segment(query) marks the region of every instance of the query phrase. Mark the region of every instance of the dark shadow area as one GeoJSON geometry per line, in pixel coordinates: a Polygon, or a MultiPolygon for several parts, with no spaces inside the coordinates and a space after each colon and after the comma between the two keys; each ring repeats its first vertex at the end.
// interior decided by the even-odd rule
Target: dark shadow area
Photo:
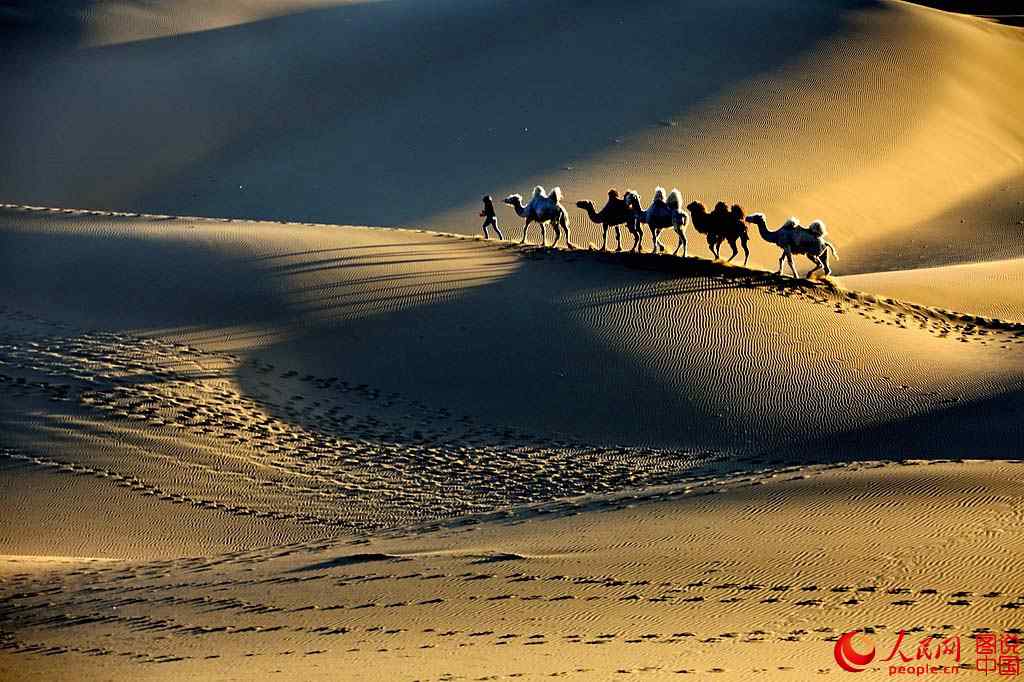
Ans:
{"type": "Polygon", "coordinates": [[[913,459],[1015,459],[1024,457],[1024,390],[1017,390],[980,400],[946,400],[946,406],[921,414],[886,420],[874,426],[841,432],[807,442],[802,447],[808,454],[808,462],[823,463],[861,459],[887,459],[898,461],[913,459]]]}
{"type": "Polygon", "coordinates": [[[0,291],[16,292],[19,306],[50,315],[81,328],[120,331],[147,328],[199,327],[255,324],[286,312],[288,304],[259,277],[259,267],[230,257],[214,244],[172,240],[157,240],[152,232],[135,234],[128,228],[114,234],[90,231],[91,217],[59,217],[67,225],[79,224],[83,229],[75,233],[50,234],[45,227],[53,214],[38,212],[19,215],[19,220],[39,220],[40,229],[37,233],[0,229],[0,291]],[[25,287],[27,281],[42,282],[43,286],[25,287]],[[225,285],[231,282],[246,283],[242,286],[225,285]]]}
{"type": "MultiPolygon", "coordinates": [[[[745,289],[787,296],[821,297],[828,302],[801,301],[799,305],[832,305],[841,300],[886,310],[884,314],[928,315],[925,309],[892,301],[881,302],[820,284],[690,258],[533,249],[521,266],[500,279],[401,310],[389,310],[314,327],[265,351],[280,366],[294,366],[314,377],[339,375],[350,385],[366,384],[385,394],[398,395],[426,409],[473,405],[471,413],[452,413],[495,428],[480,443],[505,447],[559,442],[568,447],[653,447],[688,452],[721,451],[772,459],[776,451],[791,459],[830,457],[845,450],[840,439],[822,456],[818,433],[845,433],[850,423],[883,421],[887,415],[922,413],[921,422],[929,421],[941,396],[922,396],[913,391],[868,393],[870,382],[857,389],[845,388],[841,407],[833,393],[821,390],[820,371],[837,372],[831,381],[862,383],[863,368],[845,368],[824,354],[786,369],[729,338],[741,329],[755,325],[734,302],[716,294],[745,289]],[[626,326],[626,347],[603,336],[601,318],[610,314],[614,325],[626,326]],[[594,288],[593,267],[604,267],[601,286],[594,288]],[[500,434],[503,424],[521,431],[515,438],[500,434]],[[792,405],[800,405],[800,418],[793,419],[792,405]]],[[[947,422],[947,457],[974,447],[972,430],[957,440],[955,426],[947,422]]],[[[328,313],[345,302],[328,291],[308,303],[314,310],[328,313]]],[[[997,411],[988,422],[980,408],[976,420],[1004,438],[1012,436],[997,411]]],[[[404,286],[401,274],[374,281],[383,292],[404,286]]],[[[942,323],[986,326],[984,322],[969,316],[944,316],[942,323]]],[[[410,430],[389,431],[398,441],[419,442],[410,430]]],[[[314,429],[324,427],[295,414],[281,416],[314,429]]],[[[1022,326],[992,322],[992,330],[1020,331],[1022,326]]],[[[257,375],[238,378],[255,390],[257,375]]],[[[767,333],[784,333],[772,322],[767,333]]]]}
{"type": "Polygon", "coordinates": [[[975,15],[993,19],[1005,24],[1017,26],[1024,26],[1024,7],[1019,0],[913,0],[914,3],[950,12],[975,15]]]}
{"type": "Polygon", "coordinates": [[[391,225],[416,224],[482,192],[497,190],[614,146],[622,136],[680,116],[740,82],[777,69],[823,40],[846,28],[848,11],[885,6],[869,0],[828,3],[800,0],[779,5],[743,0],[730,2],[649,0],[627,4],[605,0],[558,3],[393,0],[345,5],[215,30],[78,51],[59,58],[39,59],[0,82],[8,97],[0,130],[0,199],[14,202],[187,214],[391,225]]]}
{"type": "Polygon", "coordinates": [[[323,570],[359,564],[389,561],[404,561],[408,560],[399,556],[379,553],[365,553],[338,557],[325,561],[300,567],[288,572],[303,572],[323,570]]]}
{"type": "Polygon", "coordinates": [[[54,57],[58,52],[70,50],[80,43],[85,25],[85,18],[90,8],[95,4],[95,0],[0,0],[0,78],[11,78],[29,67],[34,60],[54,57]]]}

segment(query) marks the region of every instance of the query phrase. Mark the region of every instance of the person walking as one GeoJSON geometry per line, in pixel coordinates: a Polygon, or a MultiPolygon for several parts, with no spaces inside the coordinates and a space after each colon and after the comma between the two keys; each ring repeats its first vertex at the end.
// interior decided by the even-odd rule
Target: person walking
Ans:
{"type": "Polygon", "coordinates": [[[499,240],[504,240],[504,236],[497,224],[495,211],[492,199],[490,195],[484,195],[482,200],[483,202],[483,209],[480,213],[480,216],[485,218],[482,227],[485,239],[489,239],[488,226],[493,227],[499,240]]]}

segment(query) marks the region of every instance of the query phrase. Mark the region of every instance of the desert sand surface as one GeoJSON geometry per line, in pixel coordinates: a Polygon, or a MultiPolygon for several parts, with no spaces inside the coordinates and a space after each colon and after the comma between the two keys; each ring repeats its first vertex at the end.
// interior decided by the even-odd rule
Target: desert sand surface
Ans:
{"type": "MultiPolygon", "coordinates": [[[[286,0],[32,3],[0,2],[0,86],[0,465],[0,680],[451,680],[810,679],[844,676],[832,652],[840,635],[858,629],[878,653],[857,679],[892,679],[883,660],[904,630],[911,655],[923,637],[961,638],[957,677],[983,679],[974,649],[979,634],[1021,634],[1024,594],[1024,172],[1024,33],[1010,23],[897,1],[549,3],[286,0]],[[685,202],[727,200],[767,214],[772,229],[789,216],[824,219],[840,255],[828,280],[776,276],[778,250],[752,231],[750,267],[715,262],[691,227],[688,258],[595,251],[601,232],[574,203],[633,187],[649,200],[655,184],[681,188],[685,202]],[[536,184],[563,187],[576,250],[479,239],[479,196],[527,193],[536,184]]],[[[515,242],[523,221],[498,201],[498,220],[515,242]]],[[[1005,18],[1011,12],[992,4],[957,8],[1005,18]]]]}
{"type": "Polygon", "coordinates": [[[797,679],[831,669],[834,637],[859,626],[889,637],[900,629],[970,636],[976,628],[1011,629],[1024,596],[1019,589],[1023,325],[697,259],[542,249],[429,232],[8,207],[0,211],[0,248],[5,254],[0,426],[4,442],[3,672],[65,678],[70,670],[108,677],[252,679],[279,672],[297,679],[430,679],[565,675],[586,679],[695,673],[797,679]]]}

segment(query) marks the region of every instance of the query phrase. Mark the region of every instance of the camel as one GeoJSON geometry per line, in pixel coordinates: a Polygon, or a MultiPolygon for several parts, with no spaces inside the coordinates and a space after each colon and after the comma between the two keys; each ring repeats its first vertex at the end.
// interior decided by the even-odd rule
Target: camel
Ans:
{"type": "Polygon", "coordinates": [[[570,250],[576,248],[571,242],[566,210],[561,204],[562,193],[559,187],[554,187],[549,194],[545,194],[543,187],[536,185],[530,202],[524,206],[522,202],[522,195],[514,194],[505,198],[504,202],[512,207],[519,216],[525,218],[523,234],[519,244],[523,244],[526,239],[528,227],[533,221],[540,224],[542,235],[542,246],[546,246],[546,223],[551,223],[555,233],[552,246],[556,246],[561,234],[561,229],[565,230],[565,243],[570,250]]]}
{"type": "Polygon", "coordinates": [[[634,245],[632,250],[636,249],[640,239],[639,231],[634,231],[630,222],[632,214],[626,201],[619,197],[617,190],[609,188],[607,204],[599,212],[595,212],[593,203],[587,200],[576,201],[576,206],[586,211],[591,221],[602,226],[603,230],[603,236],[601,250],[606,250],[608,231],[609,227],[615,227],[616,252],[621,251],[621,242],[620,225],[626,224],[634,238],[634,245]]]}
{"type": "Polygon", "coordinates": [[[673,189],[667,196],[664,188],[656,186],[654,197],[650,206],[645,210],[641,209],[640,199],[639,195],[631,190],[627,192],[626,198],[634,215],[633,224],[639,229],[639,223],[646,223],[651,231],[652,241],[652,253],[658,253],[666,250],[660,239],[660,233],[663,229],[670,228],[674,229],[678,237],[677,248],[672,252],[675,256],[682,247],[684,258],[687,253],[687,242],[685,230],[688,220],[686,213],[681,210],[682,202],[681,194],[678,189],[673,189]]]}
{"type": "Polygon", "coordinates": [[[800,226],[797,218],[791,217],[778,229],[774,231],[768,230],[763,213],[755,213],[747,217],[746,221],[757,226],[760,236],[766,241],[777,245],[784,251],[780,257],[778,274],[782,274],[784,261],[788,262],[794,278],[798,277],[793,260],[793,254],[804,254],[817,266],[807,273],[808,278],[821,268],[826,276],[832,274],[828,261],[829,250],[838,259],[838,252],[832,244],[824,238],[827,232],[824,221],[815,220],[806,228],[800,226]]]}
{"type": "Polygon", "coordinates": [[[645,221],[644,211],[641,204],[642,198],[637,191],[631,189],[626,191],[624,198],[630,213],[630,216],[627,222],[627,227],[636,239],[630,252],[642,252],[642,225],[645,221]]]}
{"type": "Polygon", "coordinates": [[[746,267],[749,257],[749,249],[748,245],[749,237],[742,207],[735,203],[730,210],[723,201],[718,202],[712,212],[708,213],[704,205],[698,201],[693,201],[686,207],[690,213],[694,227],[699,232],[706,235],[709,248],[716,259],[720,259],[720,248],[723,241],[728,241],[733,253],[727,262],[731,262],[738,254],[736,243],[738,239],[745,253],[744,264],[746,267]]]}

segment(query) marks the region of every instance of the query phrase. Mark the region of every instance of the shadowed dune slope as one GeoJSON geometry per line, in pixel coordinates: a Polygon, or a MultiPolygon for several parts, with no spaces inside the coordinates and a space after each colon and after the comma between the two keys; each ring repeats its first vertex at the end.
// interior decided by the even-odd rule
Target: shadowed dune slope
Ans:
{"type": "MultiPolygon", "coordinates": [[[[94,499],[116,504],[108,486],[175,509],[165,532],[189,537],[195,547],[222,548],[225,535],[202,520],[210,513],[253,522],[244,544],[302,539],[318,533],[361,532],[573,496],[664,484],[753,468],[870,458],[1020,456],[1022,328],[999,320],[959,315],[695,259],[648,256],[630,257],[529,248],[415,231],[107,214],[7,207],[0,214],[0,290],[6,292],[0,322],[0,425],[6,437],[0,456],[12,472],[31,471],[33,483],[5,502],[12,518],[36,518],[55,527],[76,513],[78,497],[57,495],[44,484],[73,476],[76,489],[104,488],[94,499]]],[[[78,556],[165,557],[157,534],[128,537],[98,532],[44,552],[39,537],[15,537],[6,551],[78,556]]]]}
{"type": "MultiPolygon", "coordinates": [[[[511,3],[392,1],[331,6],[224,28],[44,56],[23,50],[2,81],[9,98],[0,132],[0,199],[16,202],[197,214],[426,227],[449,232],[475,232],[478,197],[560,184],[569,199],[602,197],[608,186],[634,186],[649,198],[654,184],[679,185],[688,199],[740,201],[748,210],[765,210],[774,226],[790,214],[827,220],[843,256],[840,273],[902,267],[893,257],[914,235],[934,231],[925,250],[910,248],[917,267],[991,258],[992,244],[981,242],[947,253],[945,241],[962,238],[956,224],[932,220],[1020,179],[1024,134],[1013,93],[1024,91],[1024,42],[1018,29],[899,2],[846,1],[773,3],[647,0],[628,7],[613,2],[511,3]]],[[[999,257],[1022,255],[1020,219],[983,205],[969,216],[972,226],[1011,225],[999,257]]],[[[597,230],[573,207],[572,220],[581,241],[593,240],[597,230]]],[[[755,262],[770,263],[773,250],[754,239],[755,262]]],[[[189,4],[174,3],[160,12],[186,16],[189,4]]],[[[505,226],[519,222],[506,207],[498,207],[505,226]]],[[[130,4],[100,4],[116,13],[130,4]]]]}

